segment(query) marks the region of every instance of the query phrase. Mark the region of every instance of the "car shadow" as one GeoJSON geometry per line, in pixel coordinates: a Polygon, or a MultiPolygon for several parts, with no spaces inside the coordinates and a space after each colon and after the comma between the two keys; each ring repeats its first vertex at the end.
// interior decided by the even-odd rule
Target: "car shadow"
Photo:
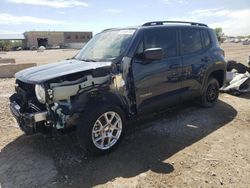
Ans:
{"type": "Polygon", "coordinates": [[[246,93],[242,94],[237,96],[237,97],[246,99],[250,99],[250,93],[246,93]]]}
{"type": "Polygon", "coordinates": [[[190,106],[190,102],[175,107],[162,112],[150,115],[131,122],[127,126],[127,131],[119,147],[113,152],[107,155],[100,157],[86,157],[84,153],[79,147],[74,132],[66,134],[61,134],[53,137],[40,135],[28,136],[22,136],[7,145],[1,150],[0,157],[0,182],[3,188],[11,185],[15,187],[28,185],[41,186],[49,182],[53,182],[50,186],[67,187],[91,187],[112,181],[116,178],[122,177],[127,178],[136,176],[150,170],[157,173],[165,174],[173,172],[175,170],[172,164],[165,162],[168,158],[217,130],[233,120],[238,113],[233,107],[223,101],[219,101],[215,107],[206,109],[193,105],[190,106]]]}

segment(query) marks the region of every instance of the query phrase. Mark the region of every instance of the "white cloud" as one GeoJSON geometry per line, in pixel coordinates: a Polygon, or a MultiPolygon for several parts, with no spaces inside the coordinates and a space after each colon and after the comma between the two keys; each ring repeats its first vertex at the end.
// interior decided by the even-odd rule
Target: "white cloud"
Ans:
{"type": "Polygon", "coordinates": [[[222,10],[218,8],[213,8],[215,9],[198,9],[187,13],[187,15],[182,17],[178,17],[170,18],[174,20],[189,21],[194,21],[198,22],[203,19],[205,18],[212,17],[224,16],[228,14],[229,11],[227,10],[222,10]]]}
{"type": "Polygon", "coordinates": [[[245,10],[230,11],[225,15],[225,19],[223,21],[215,22],[210,24],[213,28],[217,27],[221,27],[226,35],[231,35],[235,36],[240,35],[250,35],[250,20],[249,22],[250,14],[250,9],[243,9],[245,10]]]}
{"type": "Polygon", "coordinates": [[[49,6],[55,8],[62,8],[75,7],[80,6],[84,7],[88,7],[88,4],[84,2],[77,0],[8,0],[6,1],[19,4],[23,4],[36,5],[49,6]]]}
{"type": "Polygon", "coordinates": [[[186,0],[163,0],[164,3],[169,5],[170,4],[178,3],[179,4],[188,4],[188,1],[186,0]]]}
{"type": "Polygon", "coordinates": [[[106,10],[109,12],[116,13],[121,13],[123,11],[119,9],[115,9],[111,8],[106,10]]]}
{"type": "Polygon", "coordinates": [[[56,11],[58,14],[65,14],[65,12],[60,10],[56,11]]]}
{"type": "Polygon", "coordinates": [[[216,8],[212,9],[201,9],[195,10],[191,12],[191,16],[199,18],[207,17],[214,16],[212,17],[221,16],[225,16],[229,14],[231,12],[228,10],[224,10],[219,8],[216,8]]]}
{"type": "Polygon", "coordinates": [[[21,34],[22,32],[15,31],[11,30],[4,30],[0,29],[0,34],[21,34]]]}
{"type": "Polygon", "coordinates": [[[5,13],[0,13],[0,25],[16,25],[28,23],[37,24],[63,24],[64,22],[62,21],[50,19],[42,18],[33,17],[29,16],[17,16],[5,13]]]}
{"type": "Polygon", "coordinates": [[[175,17],[170,19],[173,20],[190,21],[199,22],[203,22],[207,24],[211,27],[213,28],[217,27],[221,27],[226,35],[234,35],[232,36],[241,35],[249,35],[250,33],[250,20],[249,22],[250,14],[250,9],[234,10],[229,10],[217,8],[213,9],[200,9],[192,11],[187,14],[187,16],[181,17],[175,17]],[[214,20],[219,20],[217,21],[212,21],[214,20]]]}

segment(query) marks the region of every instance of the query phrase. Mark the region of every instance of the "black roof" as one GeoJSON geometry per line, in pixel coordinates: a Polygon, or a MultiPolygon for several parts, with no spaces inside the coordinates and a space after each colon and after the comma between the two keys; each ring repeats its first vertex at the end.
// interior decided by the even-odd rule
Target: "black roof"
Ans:
{"type": "Polygon", "coordinates": [[[209,28],[208,25],[201,23],[195,22],[179,21],[151,21],[153,22],[149,22],[142,24],[144,25],[139,26],[129,27],[115,28],[111,28],[103,30],[102,32],[111,30],[115,30],[132,29],[138,29],[143,28],[145,29],[151,27],[159,27],[163,26],[172,27],[198,27],[209,28]]]}
{"type": "Polygon", "coordinates": [[[160,25],[173,24],[187,24],[193,26],[199,26],[208,27],[206,24],[194,22],[180,21],[155,21],[151,22],[148,22],[143,24],[142,26],[156,26],[160,25]]]}

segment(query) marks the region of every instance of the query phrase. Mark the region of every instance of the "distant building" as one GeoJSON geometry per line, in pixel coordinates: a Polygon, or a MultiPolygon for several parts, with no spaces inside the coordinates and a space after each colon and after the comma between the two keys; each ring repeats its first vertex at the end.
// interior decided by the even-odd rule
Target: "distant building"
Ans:
{"type": "Polygon", "coordinates": [[[24,48],[26,46],[26,42],[25,38],[23,34],[0,34],[0,50],[12,50],[19,47],[24,48]]]}
{"type": "Polygon", "coordinates": [[[87,42],[92,38],[92,32],[73,32],[53,31],[29,31],[24,33],[24,37],[25,37],[27,44],[25,45],[29,48],[36,48],[40,46],[44,46],[47,48],[60,47],[79,48],[80,48],[87,42]]]}
{"type": "Polygon", "coordinates": [[[71,31],[73,32],[53,31],[29,31],[22,34],[0,34],[0,50],[6,50],[27,49],[37,48],[41,46],[43,46],[47,48],[80,48],[92,38],[92,32],[77,32],[71,31]]]}

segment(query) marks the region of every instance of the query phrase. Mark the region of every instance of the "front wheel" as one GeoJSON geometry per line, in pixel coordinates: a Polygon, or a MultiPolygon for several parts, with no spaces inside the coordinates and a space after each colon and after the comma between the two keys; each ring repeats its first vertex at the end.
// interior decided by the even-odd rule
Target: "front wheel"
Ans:
{"type": "Polygon", "coordinates": [[[201,104],[202,106],[207,108],[209,107],[213,107],[216,103],[218,99],[219,93],[219,85],[218,81],[214,78],[210,78],[207,83],[206,88],[203,94],[202,95],[200,101],[201,99],[201,104]]]}
{"type": "Polygon", "coordinates": [[[120,141],[123,134],[125,120],[123,111],[118,107],[116,106],[104,105],[100,107],[100,106],[91,106],[91,109],[88,109],[88,111],[79,121],[77,126],[77,130],[78,140],[81,146],[88,151],[91,155],[101,155],[109,152],[116,148],[120,141]]]}

